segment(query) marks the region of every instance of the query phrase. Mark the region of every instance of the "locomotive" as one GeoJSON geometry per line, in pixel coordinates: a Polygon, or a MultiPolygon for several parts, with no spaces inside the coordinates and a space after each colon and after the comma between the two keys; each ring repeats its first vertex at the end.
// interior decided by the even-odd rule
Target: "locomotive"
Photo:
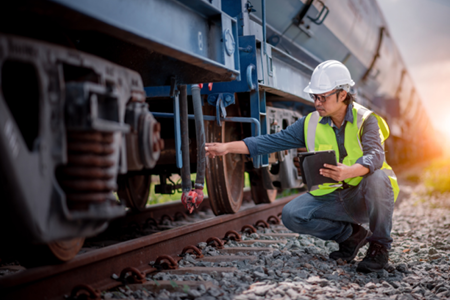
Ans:
{"type": "Polygon", "coordinates": [[[279,190],[302,187],[302,179],[294,164],[297,148],[251,159],[243,155],[229,154],[223,157],[205,158],[204,142],[226,142],[280,131],[315,109],[313,102],[303,89],[308,83],[314,67],[324,60],[334,59],[346,64],[357,84],[352,90],[358,102],[386,119],[391,129],[391,138],[386,141],[386,159],[396,165],[434,155],[430,122],[376,2],[352,0],[156,0],[134,1],[108,0],[30,0],[0,3],[0,149],[1,233],[10,244],[23,243],[41,244],[60,261],[70,260],[79,250],[85,237],[96,235],[107,227],[109,221],[125,214],[125,207],[138,210],[146,209],[153,174],[159,176],[160,184],[155,187],[155,193],[168,194],[182,188],[182,200],[191,212],[201,204],[205,181],[214,214],[236,213],[240,208],[243,198],[245,171],[249,174],[252,198],[256,204],[273,202],[279,190]],[[173,174],[181,175],[181,184],[170,179],[173,174]],[[194,184],[190,181],[193,173],[197,176],[194,184]]]}

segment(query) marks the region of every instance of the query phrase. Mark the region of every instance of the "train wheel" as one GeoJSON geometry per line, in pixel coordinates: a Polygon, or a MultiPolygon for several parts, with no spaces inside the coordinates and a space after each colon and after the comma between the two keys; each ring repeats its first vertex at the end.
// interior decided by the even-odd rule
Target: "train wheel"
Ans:
{"type": "Polygon", "coordinates": [[[144,175],[131,175],[127,174],[129,175],[124,176],[118,180],[118,186],[119,184],[118,193],[119,198],[125,200],[127,206],[134,209],[141,210],[145,209],[146,204],[148,200],[150,192],[151,180],[151,175],[146,174],[144,175]]]}
{"type": "Polygon", "coordinates": [[[76,238],[69,240],[61,241],[57,241],[50,243],[47,245],[51,253],[51,255],[59,261],[63,262],[68,261],[75,257],[75,255],[79,252],[83,245],[85,238],[81,237],[82,238],[76,238]]]}
{"type": "Polygon", "coordinates": [[[251,192],[252,198],[255,204],[272,203],[276,199],[277,193],[277,189],[266,189],[264,186],[263,176],[263,172],[268,172],[267,168],[260,168],[258,169],[254,169],[249,172],[251,187],[251,192]]]}
{"type": "MultiPolygon", "coordinates": [[[[207,158],[206,169],[206,181],[212,209],[216,215],[231,213],[236,213],[240,208],[243,200],[244,174],[244,156],[240,154],[226,154],[228,155],[212,158],[207,158]]],[[[239,140],[241,136],[241,125],[236,123],[223,123],[221,128],[214,122],[209,122],[205,127],[205,133],[208,142],[226,142],[239,140]]]]}
{"type": "MultiPolygon", "coordinates": [[[[243,199],[243,192],[245,177],[245,164],[244,155],[240,154],[228,154],[224,156],[206,159],[206,172],[205,176],[210,202],[215,215],[235,213],[240,209],[243,199]]],[[[207,121],[205,124],[205,130],[206,142],[210,143],[215,142],[221,143],[241,140],[243,135],[242,124],[229,122],[222,122],[222,126],[218,126],[217,121],[207,121]]],[[[240,116],[239,100],[236,94],[235,104],[227,107],[227,116],[240,116]]],[[[204,115],[216,115],[216,110],[214,106],[207,105],[204,108],[204,115]]]]}

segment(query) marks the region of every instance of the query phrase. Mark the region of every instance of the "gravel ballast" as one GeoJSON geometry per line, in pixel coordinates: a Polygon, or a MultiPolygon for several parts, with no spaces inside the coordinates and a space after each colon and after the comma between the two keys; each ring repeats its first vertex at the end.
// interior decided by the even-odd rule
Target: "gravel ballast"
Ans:
{"type": "MultiPolygon", "coordinates": [[[[403,199],[394,212],[392,236],[394,241],[390,255],[389,265],[381,272],[367,274],[356,272],[357,263],[365,256],[367,245],[360,250],[355,261],[350,263],[328,259],[329,253],[339,248],[335,242],[321,240],[307,235],[297,237],[283,238],[287,243],[245,245],[234,241],[229,241],[226,246],[255,247],[269,247],[274,251],[238,253],[239,256],[256,256],[258,259],[215,262],[197,261],[194,256],[186,256],[180,263],[180,267],[234,267],[239,270],[232,272],[221,272],[219,268],[211,273],[177,275],[160,272],[146,277],[150,281],[174,281],[174,288],[171,292],[165,289],[154,292],[148,290],[123,287],[115,291],[104,292],[102,296],[106,299],[225,299],[247,300],[268,299],[444,299],[450,298],[449,264],[450,254],[450,208],[447,202],[448,196],[428,196],[421,185],[415,186],[402,186],[403,199]],[[194,289],[175,283],[180,281],[192,281],[209,282],[208,288],[201,284],[194,289]]],[[[205,256],[226,255],[202,242],[199,246],[205,256]]],[[[269,228],[255,234],[244,235],[245,239],[274,239],[263,234],[275,232],[269,228]]]]}

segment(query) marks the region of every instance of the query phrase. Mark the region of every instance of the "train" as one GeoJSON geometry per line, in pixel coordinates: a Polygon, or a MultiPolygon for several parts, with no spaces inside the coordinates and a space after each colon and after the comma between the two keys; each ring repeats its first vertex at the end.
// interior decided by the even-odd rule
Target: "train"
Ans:
{"type": "Polygon", "coordinates": [[[347,66],[356,84],[351,91],[359,102],[386,119],[392,134],[385,144],[387,162],[395,166],[426,159],[438,154],[431,123],[376,1],[344,0],[128,0],[23,0],[1,2],[0,7],[0,148],[1,234],[9,246],[2,246],[0,252],[12,245],[41,245],[60,261],[71,260],[81,248],[84,238],[98,234],[105,229],[110,221],[124,215],[127,209],[145,210],[154,174],[159,176],[160,182],[154,189],[157,194],[170,194],[182,189],[182,201],[190,212],[201,205],[206,184],[212,209],[216,215],[238,212],[243,201],[245,173],[249,176],[252,199],[257,204],[274,202],[279,190],[300,188],[304,184],[294,162],[299,150],[293,149],[252,158],[238,154],[228,154],[223,157],[205,158],[204,144],[208,142],[225,142],[278,132],[314,110],[313,100],[303,91],[314,69],[320,62],[331,59],[338,60],[347,66]],[[170,179],[177,173],[182,182],[170,179]]]}

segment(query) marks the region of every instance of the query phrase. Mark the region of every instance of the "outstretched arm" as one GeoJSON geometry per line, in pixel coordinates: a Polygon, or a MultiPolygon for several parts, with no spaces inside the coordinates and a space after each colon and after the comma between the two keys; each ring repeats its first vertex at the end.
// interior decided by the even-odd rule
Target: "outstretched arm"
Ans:
{"type": "Polygon", "coordinates": [[[220,143],[206,143],[205,146],[206,153],[206,157],[210,157],[213,158],[216,156],[220,156],[224,155],[228,153],[245,154],[249,154],[249,151],[246,144],[242,141],[234,141],[236,142],[220,143]]]}
{"type": "Polygon", "coordinates": [[[256,137],[250,137],[246,138],[242,141],[223,143],[205,143],[206,156],[213,158],[216,156],[221,156],[229,153],[244,154],[248,154],[252,157],[263,154],[289,149],[301,147],[305,146],[303,129],[304,121],[304,117],[302,117],[293,124],[289,126],[285,129],[275,134],[268,134],[256,137]]]}

